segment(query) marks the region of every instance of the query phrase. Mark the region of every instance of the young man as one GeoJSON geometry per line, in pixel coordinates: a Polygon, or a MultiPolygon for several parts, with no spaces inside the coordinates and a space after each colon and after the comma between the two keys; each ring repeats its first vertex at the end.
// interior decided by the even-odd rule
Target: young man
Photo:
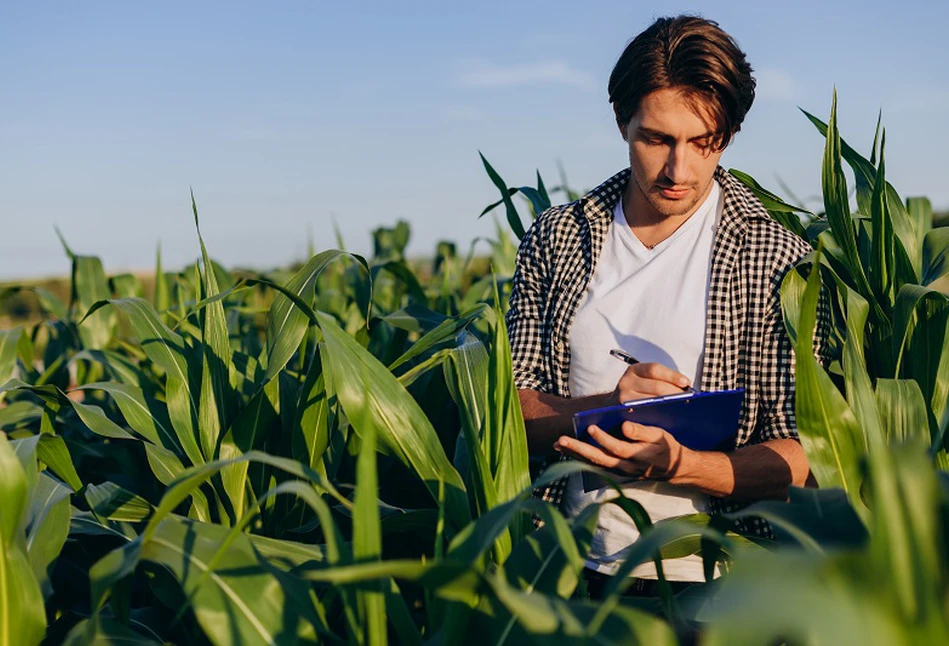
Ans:
{"type": "MultiPolygon", "coordinates": [[[[620,135],[628,144],[630,165],[576,202],[548,210],[537,218],[519,248],[508,319],[515,374],[532,454],[548,457],[568,456],[629,474],[624,493],[643,504],[653,521],[701,511],[727,512],[759,498],[786,499],[789,485],[803,486],[810,471],[795,428],[792,352],[784,327],[779,295],[782,277],[811,247],[774,221],[746,188],[719,167],[719,160],[753,102],[755,82],[742,50],[716,23],[695,17],[660,18],[627,46],[610,76],[609,93],[620,135]],[[625,423],[623,441],[590,427],[602,450],[573,438],[573,413],[645,397],[678,393],[690,385],[706,391],[746,388],[734,451],[701,453],[683,447],[664,429],[625,423]],[[642,361],[630,367],[609,355],[611,348],[622,349],[642,361]]],[[[602,507],[587,567],[611,575],[622,563],[622,551],[639,536],[630,519],[614,504],[602,507]]],[[[546,488],[540,495],[574,515],[586,505],[616,497],[610,488],[585,493],[578,475],[546,488]]],[[[670,580],[703,581],[701,559],[693,556],[664,563],[664,573],[670,580]]],[[[738,529],[765,537],[771,532],[766,523],[752,520],[738,529]]],[[[638,578],[656,577],[651,563],[633,571],[638,578]]]]}

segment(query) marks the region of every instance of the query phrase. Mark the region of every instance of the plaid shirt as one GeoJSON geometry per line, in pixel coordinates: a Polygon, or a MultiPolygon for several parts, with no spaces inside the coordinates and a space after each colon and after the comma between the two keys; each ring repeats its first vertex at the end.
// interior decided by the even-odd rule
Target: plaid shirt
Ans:
{"type": "MultiPolygon", "coordinates": [[[[812,248],[771,218],[761,203],[739,181],[719,167],[714,176],[724,192],[724,206],[715,236],[711,263],[703,364],[703,390],[746,389],[735,447],[781,438],[796,438],[793,353],[785,328],[779,295],[782,278],[812,248]]],[[[512,351],[515,384],[520,389],[529,389],[569,398],[568,380],[570,367],[569,334],[578,306],[592,276],[610,226],[615,206],[624,193],[631,175],[628,168],[615,175],[576,202],[546,210],[535,221],[520,243],[507,322],[512,351]]],[[[821,304],[815,353],[823,359],[829,327],[828,310],[821,304]]],[[[558,505],[564,501],[565,478],[535,492],[538,497],[558,505]]],[[[772,534],[766,522],[753,518],[737,525],[736,530],[766,537],[772,534]]],[[[744,505],[712,496],[710,508],[713,514],[737,510],[744,505]]]]}

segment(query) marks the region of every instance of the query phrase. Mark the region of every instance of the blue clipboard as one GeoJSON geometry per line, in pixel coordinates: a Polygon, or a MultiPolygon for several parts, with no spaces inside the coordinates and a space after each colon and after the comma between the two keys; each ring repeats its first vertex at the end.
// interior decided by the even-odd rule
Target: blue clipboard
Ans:
{"type": "MultiPolygon", "coordinates": [[[[624,421],[633,421],[641,424],[663,428],[687,448],[703,451],[733,448],[744,395],[744,388],[723,391],[687,393],[633,401],[620,405],[580,412],[574,415],[573,422],[577,439],[598,446],[586,431],[590,425],[595,425],[613,436],[622,438],[621,426],[624,421]]],[[[590,491],[606,485],[604,480],[595,474],[583,473],[584,491],[590,491]]]]}

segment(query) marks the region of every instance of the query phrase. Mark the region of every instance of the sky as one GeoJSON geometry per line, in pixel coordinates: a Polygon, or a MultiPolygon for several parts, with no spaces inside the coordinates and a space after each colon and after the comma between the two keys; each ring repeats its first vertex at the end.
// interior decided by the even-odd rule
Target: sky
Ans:
{"type": "Polygon", "coordinates": [[[509,185],[532,184],[538,169],[548,186],[559,184],[558,161],[573,189],[589,189],[629,163],[614,122],[605,87],[613,65],[629,40],[659,16],[690,12],[715,20],[744,48],[758,80],[757,100],[721,165],[741,169],[782,195],[779,180],[810,207],[818,209],[823,140],[798,108],[827,119],[836,86],[841,135],[867,155],[880,109],[887,135],[886,175],[903,196],[928,195],[937,209],[949,209],[949,68],[945,45],[949,1],[658,2],[332,2],[292,0],[268,2],[1,1],[0,9],[0,280],[67,274],[70,266],[55,232],[56,226],[76,253],[101,256],[108,273],[152,269],[159,241],[165,268],[180,268],[199,255],[189,193],[193,188],[209,253],[226,266],[265,270],[304,258],[310,238],[317,250],[335,247],[334,220],[350,252],[370,253],[372,229],[404,219],[412,225],[411,256],[431,256],[439,240],[453,240],[464,253],[474,239],[494,236],[494,222],[477,214],[498,197],[477,156],[482,151],[509,185]]]}

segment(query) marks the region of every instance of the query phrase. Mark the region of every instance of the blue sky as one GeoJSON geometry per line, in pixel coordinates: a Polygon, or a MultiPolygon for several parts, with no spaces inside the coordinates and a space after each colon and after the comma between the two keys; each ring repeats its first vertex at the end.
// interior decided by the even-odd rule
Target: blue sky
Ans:
{"type": "Polygon", "coordinates": [[[349,250],[369,252],[371,229],[404,218],[414,226],[410,253],[428,256],[439,239],[455,240],[464,250],[475,237],[493,235],[493,223],[476,215],[496,194],[477,157],[481,149],[509,184],[532,183],[536,168],[552,186],[560,159],[574,188],[589,188],[626,164],[625,148],[614,127],[605,89],[610,70],[628,40],[658,16],[693,11],[718,21],[744,48],[758,76],[759,97],[722,165],[740,168],[776,190],[778,176],[803,199],[819,192],[822,141],[797,106],[826,118],[836,84],[842,133],[859,150],[868,151],[880,107],[887,130],[887,176],[903,195],[929,195],[937,208],[949,208],[949,71],[945,43],[949,4],[945,2],[610,2],[347,3],[327,2],[33,2],[5,0],[0,7],[0,279],[68,273],[69,266],[53,230],[58,225],[75,251],[102,256],[108,272],[150,268],[160,239],[166,266],[181,266],[199,253],[190,212],[189,187],[194,187],[208,249],[225,265],[267,269],[304,256],[308,229],[318,250],[335,246],[331,219],[336,218],[349,250]]]}

